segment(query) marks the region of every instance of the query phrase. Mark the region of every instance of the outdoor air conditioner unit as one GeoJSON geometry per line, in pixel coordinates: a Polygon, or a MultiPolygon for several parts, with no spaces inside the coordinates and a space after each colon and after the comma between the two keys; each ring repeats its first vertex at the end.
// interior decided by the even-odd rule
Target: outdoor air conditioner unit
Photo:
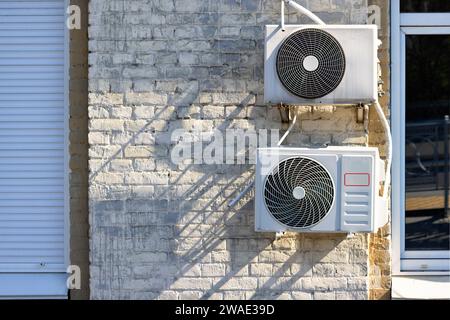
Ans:
{"type": "Polygon", "coordinates": [[[266,25],[265,46],[264,99],[266,103],[274,104],[301,105],[318,105],[322,104],[345,105],[376,102],[378,95],[377,52],[378,46],[377,27],[372,25],[266,25]]]}
{"type": "Polygon", "coordinates": [[[255,194],[256,210],[255,219],[256,231],[281,233],[286,231],[339,233],[374,232],[388,222],[388,218],[385,200],[380,194],[381,183],[384,179],[384,162],[380,159],[377,148],[355,147],[328,147],[326,148],[260,148],[257,153],[255,194]]]}

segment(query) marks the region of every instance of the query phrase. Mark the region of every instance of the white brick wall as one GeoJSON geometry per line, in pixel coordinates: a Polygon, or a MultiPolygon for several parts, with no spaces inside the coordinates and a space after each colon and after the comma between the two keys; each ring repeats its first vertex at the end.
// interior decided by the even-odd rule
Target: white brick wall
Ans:
{"type": "MultiPolygon", "coordinates": [[[[91,298],[180,299],[367,299],[367,237],[362,235],[349,240],[340,235],[302,235],[290,234],[276,241],[273,234],[258,234],[253,231],[253,197],[251,193],[232,210],[227,209],[226,203],[251,175],[252,167],[248,165],[207,165],[192,164],[174,165],[168,157],[174,146],[170,139],[170,133],[177,128],[209,130],[235,128],[286,128],[281,124],[278,110],[261,104],[263,92],[263,25],[279,22],[279,0],[128,0],[90,0],[89,136],[91,251],[91,298]]],[[[364,145],[368,142],[363,126],[356,123],[355,109],[317,108],[304,107],[300,125],[287,141],[302,146],[327,143],[364,145]]],[[[307,0],[299,2],[307,5],[329,23],[357,23],[361,17],[357,13],[368,4],[363,0],[334,0],[324,1],[307,0]]],[[[287,22],[307,22],[305,18],[289,14],[287,22]]]]}

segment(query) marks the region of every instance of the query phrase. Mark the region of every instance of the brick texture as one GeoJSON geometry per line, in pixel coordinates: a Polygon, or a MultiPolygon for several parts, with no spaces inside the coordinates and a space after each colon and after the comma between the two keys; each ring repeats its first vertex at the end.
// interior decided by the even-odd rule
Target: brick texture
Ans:
{"type": "MultiPolygon", "coordinates": [[[[382,228],[375,234],[371,234],[369,240],[369,298],[376,300],[385,300],[391,298],[391,234],[390,223],[382,228]]],[[[380,103],[384,108],[385,113],[389,118],[390,112],[388,107],[390,104],[390,30],[390,1],[380,0],[370,0],[369,4],[378,6],[381,10],[381,30],[379,30],[379,37],[383,44],[379,51],[379,56],[382,75],[382,83],[381,88],[384,94],[380,99],[380,103]]],[[[372,112],[370,116],[372,120],[369,127],[369,143],[374,146],[378,146],[383,151],[384,141],[383,130],[377,118],[376,112],[372,112]]]]}
{"type": "MultiPolygon", "coordinates": [[[[202,0],[91,0],[89,6],[89,148],[90,274],[91,299],[368,299],[370,286],[369,269],[369,237],[361,234],[349,239],[342,235],[328,235],[288,234],[277,240],[273,234],[255,234],[253,194],[249,194],[232,209],[227,208],[227,203],[254,173],[251,165],[206,165],[191,163],[176,165],[171,162],[170,155],[175,145],[169,138],[174,129],[196,130],[256,129],[271,128],[285,130],[287,124],[282,124],[279,109],[263,105],[263,29],[265,24],[279,22],[279,0],[206,1],[202,0]]],[[[369,137],[363,125],[356,122],[356,109],[336,107],[301,107],[299,124],[287,140],[288,144],[303,146],[331,144],[338,145],[367,145],[369,137]]],[[[340,0],[318,1],[300,1],[329,23],[365,23],[367,19],[367,0],[340,0]]],[[[289,11],[286,21],[290,23],[306,23],[307,19],[289,11]]]]}

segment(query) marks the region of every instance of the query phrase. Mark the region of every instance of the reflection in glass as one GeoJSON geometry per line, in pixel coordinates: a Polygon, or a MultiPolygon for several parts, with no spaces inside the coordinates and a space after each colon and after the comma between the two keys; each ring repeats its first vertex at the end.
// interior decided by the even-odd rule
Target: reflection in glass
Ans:
{"type": "Polygon", "coordinates": [[[450,163],[449,151],[450,145],[449,133],[450,129],[450,35],[409,35],[406,42],[406,173],[406,213],[405,242],[406,250],[450,250],[450,223],[449,207],[450,177],[449,173],[450,163]]]}
{"type": "Polygon", "coordinates": [[[423,12],[421,13],[443,12],[450,12],[450,0],[401,0],[401,12],[406,13],[423,12]]]}

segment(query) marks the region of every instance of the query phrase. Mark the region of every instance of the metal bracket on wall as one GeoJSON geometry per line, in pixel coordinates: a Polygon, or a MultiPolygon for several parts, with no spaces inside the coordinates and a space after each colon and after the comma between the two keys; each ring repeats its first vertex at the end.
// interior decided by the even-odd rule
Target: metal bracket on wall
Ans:
{"type": "Polygon", "coordinates": [[[364,129],[366,133],[368,133],[369,119],[369,113],[370,111],[369,106],[361,104],[359,105],[358,105],[356,109],[357,117],[357,123],[362,124],[364,124],[364,129]]]}
{"type": "Polygon", "coordinates": [[[359,104],[356,109],[357,117],[357,123],[361,123],[360,124],[364,122],[364,106],[361,104],[359,104]]]}
{"type": "Polygon", "coordinates": [[[383,97],[386,94],[384,90],[383,91],[384,81],[380,78],[378,81],[378,95],[379,97],[383,97]]]}
{"type": "Polygon", "coordinates": [[[275,235],[275,240],[278,240],[283,237],[286,233],[287,232],[276,232],[275,235]]]}
{"type": "Polygon", "coordinates": [[[279,110],[282,123],[289,123],[290,121],[290,110],[289,106],[284,105],[282,104],[278,104],[277,106],[279,110]]]}
{"type": "Polygon", "coordinates": [[[369,123],[370,107],[368,105],[364,105],[364,122],[363,120],[364,125],[364,129],[366,134],[370,133],[369,132],[369,123]]]}

